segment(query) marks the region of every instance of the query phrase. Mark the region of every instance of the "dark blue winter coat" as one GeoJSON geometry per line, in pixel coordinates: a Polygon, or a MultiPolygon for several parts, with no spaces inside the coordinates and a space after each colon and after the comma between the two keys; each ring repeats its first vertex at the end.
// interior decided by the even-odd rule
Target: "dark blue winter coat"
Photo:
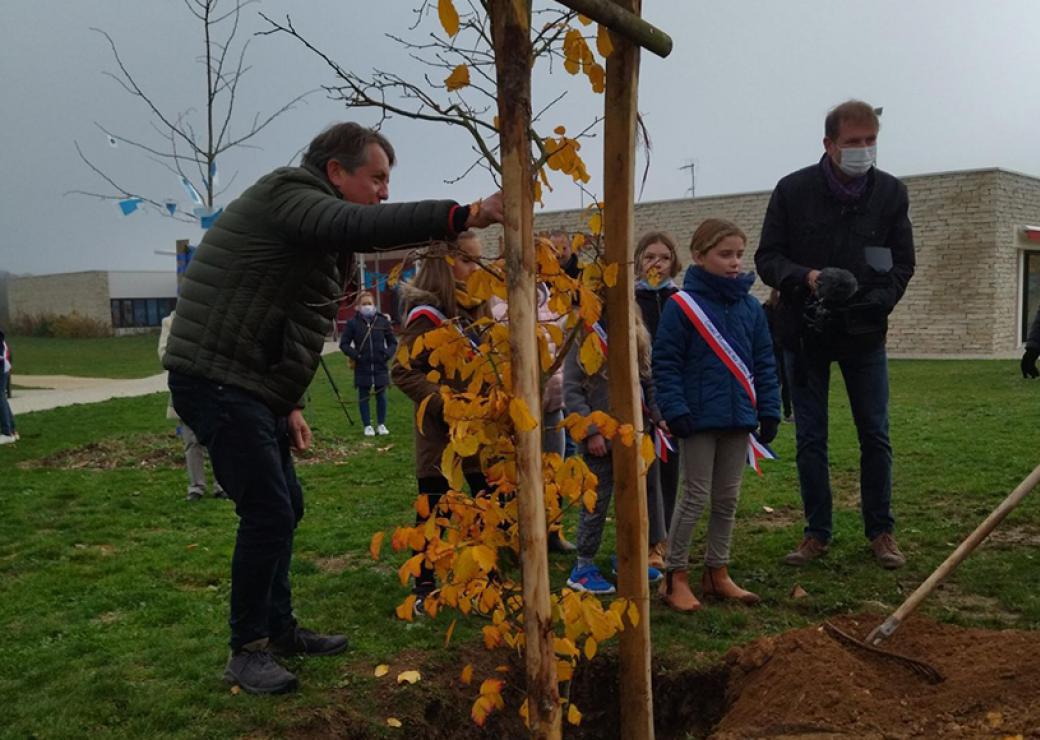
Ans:
{"type": "Polygon", "coordinates": [[[713,276],[695,265],[686,271],[683,289],[693,297],[741,358],[753,375],[758,404],[756,411],[742,386],[701,337],[675,300],[669,300],[662,315],[653,348],[652,372],[658,406],[664,419],[670,422],[688,414],[693,416],[695,431],[718,430],[754,430],[761,419],[780,419],[780,400],[773,349],[765,314],[758,301],[748,293],[755,277],[750,273],[734,279],[713,276]]]}
{"type": "Polygon", "coordinates": [[[383,388],[389,384],[388,361],[393,358],[398,343],[388,318],[383,313],[376,313],[371,320],[367,319],[359,312],[346,323],[340,341],[340,349],[356,363],[354,374],[355,386],[361,388],[383,388]]]}

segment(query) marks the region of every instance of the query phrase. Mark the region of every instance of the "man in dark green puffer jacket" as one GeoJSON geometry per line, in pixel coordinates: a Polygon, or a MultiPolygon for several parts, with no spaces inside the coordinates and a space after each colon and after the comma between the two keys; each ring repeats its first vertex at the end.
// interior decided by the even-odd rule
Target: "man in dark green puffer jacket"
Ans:
{"type": "Polygon", "coordinates": [[[353,253],[419,244],[501,221],[501,198],[498,193],[468,208],[447,200],[381,205],[387,199],[394,149],[380,133],[351,122],[334,125],[313,140],[300,168],[280,168],[262,178],[229,205],[205,236],[185,273],[164,361],[175,410],[209,450],[216,477],[235,504],[239,522],[231,573],[230,656],[224,678],[252,693],[278,693],[295,689],[297,678],[274,660],[274,656],[336,654],[347,648],[345,636],[320,634],[298,627],[293,613],[289,575],[294,530],[303,514],[303,494],[293,468],[290,448],[306,449],[312,436],[301,412],[302,398],[315,373],[353,253]]]}

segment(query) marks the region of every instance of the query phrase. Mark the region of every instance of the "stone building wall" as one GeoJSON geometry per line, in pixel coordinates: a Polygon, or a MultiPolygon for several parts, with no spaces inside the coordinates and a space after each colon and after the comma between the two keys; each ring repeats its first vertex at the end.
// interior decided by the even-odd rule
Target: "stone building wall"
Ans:
{"type": "Polygon", "coordinates": [[[74,312],[102,323],[107,326],[111,326],[111,306],[109,297],[108,274],[105,270],[12,278],[9,285],[8,303],[11,319],[16,320],[21,315],[31,316],[44,315],[66,315],[74,312]]]}
{"type": "MultiPolygon", "coordinates": [[[[909,191],[917,259],[917,269],[904,297],[890,318],[889,351],[894,357],[1011,357],[1021,345],[1021,250],[1027,245],[1017,231],[1023,224],[1040,224],[1040,179],[996,169],[988,169],[902,177],[909,191]]],[[[751,268],[770,191],[640,203],[635,206],[635,236],[653,229],[670,231],[677,239],[684,262],[688,262],[686,247],[697,225],[706,217],[721,217],[737,223],[748,233],[747,265],[751,268]]],[[[563,228],[568,231],[586,230],[587,211],[536,212],[535,231],[563,228]]],[[[485,231],[485,247],[490,253],[497,249],[500,233],[496,228],[485,231]]],[[[769,290],[760,281],[753,292],[762,299],[769,290]]]]}

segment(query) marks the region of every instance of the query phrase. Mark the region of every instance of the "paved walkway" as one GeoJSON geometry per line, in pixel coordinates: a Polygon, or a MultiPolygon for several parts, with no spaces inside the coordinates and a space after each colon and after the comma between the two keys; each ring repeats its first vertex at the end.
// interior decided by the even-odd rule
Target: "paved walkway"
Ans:
{"type": "MultiPolygon", "coordinates": [[[[15,415],[77,404],[96,403],[114,398],[139,396],[165,391],[167,387],[166,372],[144,378],[130,379],[90,378],[61,375],[14,375],[13,382],[20,388],[13,391],[10,405],[15,415]]],[[[338,352],[338,344],[327,341],[322,353],[338,352]]]]}

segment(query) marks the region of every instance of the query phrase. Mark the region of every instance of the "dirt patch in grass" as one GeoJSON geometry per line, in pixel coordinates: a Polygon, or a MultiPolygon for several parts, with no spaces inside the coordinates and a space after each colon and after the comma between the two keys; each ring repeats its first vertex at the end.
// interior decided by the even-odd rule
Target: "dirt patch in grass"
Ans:
{"type": "Polygon", "coordinates": [[[794,524],[802,521],[803,516],[801,508],[793,504],[785,504],[777,507],[764,506],[757,510],[750,518],[751,527],[758,530],[766,530],[785,529],[794,524]]]}
{"type": "MultiPolygon", "coordinates": [[[[183,446],[179,438],[172,434],[144,434],[127,437],[107,438],[57,452],[42,458],[23,461],[16,465],[21,469],[103,470],[124,469],[178,469],[184,466],[183,446]]],[[[296,465],[331,464],[342,464],[358,452],[358,443],[349,443],[338,437],[318,437],[307,452],[295,454],[296,465]]]]}
{"type": "Polygon", "coordinates": [[[986,545],[1008,546],[1017,547],[1025,545],[1035,547],[1040,546],[1040,527],[1027,525],[1010,526],[1004,529],[998,528],[989,534],[986,541],[986,545]]]}
{"type": "MultiPolygon", "coordinates": [[[[656,736],[662,740],[696,737],[726,738],[796,736],[848,736],[876,738],[1014,736],[1040,737],[1040,673],[1034,669],[1040,650],[1040,632],[967,629],[916,617],[901,626],[884,648],[931,663],[945,676],[942,683],[930,684],[898,663],[845,646],[815,626],[760,639],[730,651],[724,659],[705,669],[674,668],[670,657],[655,658],[652,670],[656,736]]],[[[374,665],[354,665],[345,670],[342,696],[333,697],[328,706],[302,718],[291,738],[384,737],[389,716],[399,720],[410,738],[524,737],[525,731],[517,713],[519,690],[505,689],[506,709],[492,715],[483,729],[468,718],[482,678],[499,676],[515,687],[523,684],[523,666],[513,654],[465,648],[452,655],[431,656],[420,651],[396,656],[383,678],[373,677],[374,665]],[[395,677],[404,670],[420,670],[423,680],[413,685],[398,684],[395,677]],[[458,674],[467,662],[475,665],[474,680],[469,686],[462,685],[458,674]],[[508,673],[497,673],[498,665],[509,667],[508,673]]],[[[567,738],[620,738],[619,668],[616,653],[607,651],[579,669],[570,687],[570,696],[584,715],[580,727],[566,726],[567,738]]],[[[882,618],[863,614],[833,620],[845,631],[862,639],[882,618]]]]}
{"type": "Polygon", "coordinates": [[[1012,626],[1019,622],[1021,618],[1019,614],[1005,608],[998,599],[964,591],[954,583],[946,582],[936,589],[934,597],[936,603],[946,609],[966,618],[976,620],[983,618],[999,624],[1012,626]]]}

